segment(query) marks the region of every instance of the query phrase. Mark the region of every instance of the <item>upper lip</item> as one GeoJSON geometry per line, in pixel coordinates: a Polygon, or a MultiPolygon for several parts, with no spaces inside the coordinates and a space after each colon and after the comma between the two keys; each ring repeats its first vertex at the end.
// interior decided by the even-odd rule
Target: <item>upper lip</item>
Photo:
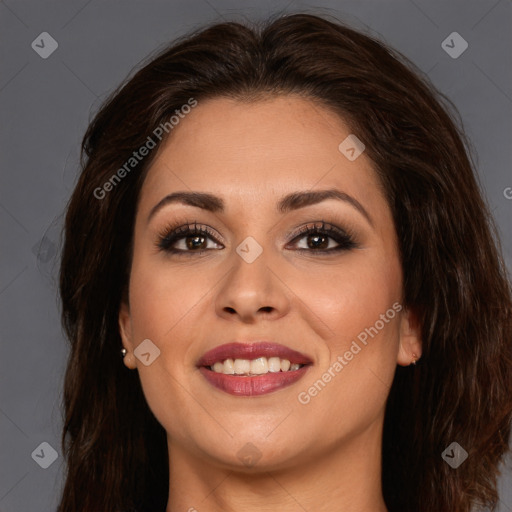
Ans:
{"type": "Polygon", "coordinates": [[[220,361],[222,362],[228,359],[256,359],[262,357],[277,357],[288,360],[292,363],[303,364],[311,364],[312,362],[309,357],[299,352],[277,343],[266,341],[251,343],[233,342],[221,345],[214,348],[205,353],[199,360],[197,364],[198,367],[205,366],[211,366],[220,361]]]}

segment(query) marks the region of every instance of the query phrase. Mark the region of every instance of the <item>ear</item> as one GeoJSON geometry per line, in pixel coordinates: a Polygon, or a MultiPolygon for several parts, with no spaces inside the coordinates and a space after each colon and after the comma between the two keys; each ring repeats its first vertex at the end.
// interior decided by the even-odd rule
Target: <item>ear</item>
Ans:
{"type": "Polygon", "coordinates": [[[405,307],[401,313],[400,326],[400,339],[399,350],[397,358],[397,363],[402,366],[407,366],[420,359],[422,352],[421,331],[421,327],[419,323],[417,314],[411,309],[405,307]]]}
{"type": "Polygon", "coordinates": [[[123,345],[127,352],[123,359],[124,364],[130,369],[134,369],[137,367],[134,354],[134,347],[132,339],[132,328],[130,310],[128,303],[123,300],[120,306],[118,319],[120,334],[123,345]]]}

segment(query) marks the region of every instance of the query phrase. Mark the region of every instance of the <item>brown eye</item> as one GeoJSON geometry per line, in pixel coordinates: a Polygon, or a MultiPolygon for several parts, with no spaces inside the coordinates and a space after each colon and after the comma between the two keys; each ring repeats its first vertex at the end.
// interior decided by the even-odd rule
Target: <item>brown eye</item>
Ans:
{"type": "Polygon", "coordinates": [[[304,240],[302,247],[298,247],[297,250],[304,251],[322,253],[331,253],[336,251],[349,250],[358,246],[350,235],[343,230],[332,225],[326,223],[322,221],[319,225],[307,226],[301,230],[300,234],[294,238],[294,241],[300,241],[304,240]]]}
{"type": "Polygon", "coordinates": [[[208,228],[202,227],[198,227],[195,223],[193,226],[187,225],[181,227],[167,232],[160,236],[158,242],[158,248],[164,251],[175,254],[198,253],[202,253],[207,250],[216,249],[216,247],[207,246],[209,241],[219,244],[208,228]]]}

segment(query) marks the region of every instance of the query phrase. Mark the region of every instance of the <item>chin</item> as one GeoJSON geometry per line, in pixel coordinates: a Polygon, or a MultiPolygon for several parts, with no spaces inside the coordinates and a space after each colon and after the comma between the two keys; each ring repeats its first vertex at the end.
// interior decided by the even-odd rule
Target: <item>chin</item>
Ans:
{"type": "Polygon", "coordinates": [[[273,434],[268,435],[268,426],[262,424],[240,432],[224,443],[219,443],[218,437],[214,439],[205,439],[199,444],[199,448],[214,464],[227,470],[248,473],[254,473],[278,470],[296,466],[304,455],[305,449],[305,443],[304,436],[289,436],[272,438],[273,434]],[[294,440],[301,438],[300,443],[294,440]]]}

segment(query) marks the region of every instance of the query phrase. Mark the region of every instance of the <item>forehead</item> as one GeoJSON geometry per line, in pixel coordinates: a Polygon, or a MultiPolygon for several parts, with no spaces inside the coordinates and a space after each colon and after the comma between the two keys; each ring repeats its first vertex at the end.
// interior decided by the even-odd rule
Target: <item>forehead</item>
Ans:
{"type": "Polygon", "coordinates": [[[158,201],[162,196],[176,190],[208,191],[226,197],[226,204],[235,201],[258,206],[265,197],[273,201],[276,197],[291,191],[335,187],[368,202],[383,201],[378,179],[370,161],[363,152],[356,160],[350,162],[338,147],[351,133],[350,128],[337,114],[310,100],[295,96],[282,96],[250,103],[242,102],[227,98],[216,98],[201,102],[175,126],[150,168],[141,192],[141,203],[158,201]]]}

